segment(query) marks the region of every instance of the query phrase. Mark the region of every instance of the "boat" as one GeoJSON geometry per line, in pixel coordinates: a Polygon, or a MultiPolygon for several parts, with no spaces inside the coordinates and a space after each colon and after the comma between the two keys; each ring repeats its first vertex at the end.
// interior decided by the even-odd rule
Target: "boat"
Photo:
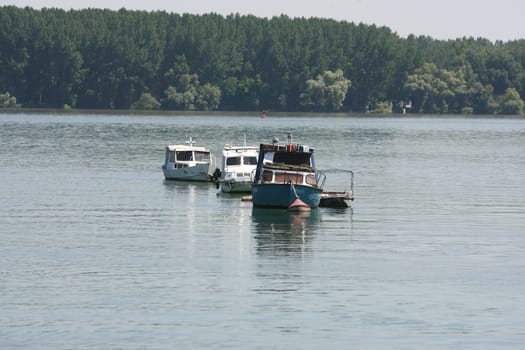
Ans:
{"type": "Polygon", "coordinates": [[[343,191],[339,192],[322,192],[321,198],[319,206],[321,207],[344,208],[349,207],[348,201],[353,201],[354,199],[352,192],[348,191],[343,191]]]}
{"type": "Polygon", "coordinates": [[[204,147],[194,146],[195,141],[190,137],[186,144],[170,145],[166,146],[165,159],[165,163],[161,166],[166,180],[211,181],[216,167],[216,159],[211,153],[209,149],[204,147]]]}
{"type": "Polygon", "coordinates": [[[222,157],[221,174],[219,180],[220,187],[222,192],[231,193],[236,193],[251,192],[251,182],[253,174],[257,165],[259,147],[255,146],[246,146],[246,141],[243,146],[233,146],[227,143],[223,148],[222,157]]]}
{"type": "Polygon", "coordinates": [[[350,206],[349,202],[354,200],[354,173],[350,170],[346,170],[345,172],[350,174],[350,190],[340,191],[325,191],[322,193],[320,202],[319,207],[346,208],[350,206]]]}
{"type": "Polygon", "coordinates": [[[280,144],[278,139],[274,139],[272,144],[260,144],[258,160],[254,178],[252,184],[252,202],[254,207],[290,208],[298,197],[304,204],[311,208],[317,208],[320,202],[326,177],[324,173],[316,169],[313,148],[306,145],[302,145],[292,142],[292,135],[288,133],[287,144],[280,144]]]}

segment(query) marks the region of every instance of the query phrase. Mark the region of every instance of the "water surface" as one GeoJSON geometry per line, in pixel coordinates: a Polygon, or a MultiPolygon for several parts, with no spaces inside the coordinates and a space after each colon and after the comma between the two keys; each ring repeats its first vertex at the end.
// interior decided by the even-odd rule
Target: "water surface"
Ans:
{"type": "Polygon", "coordinates": [[[525,342],[525,120],[468,118],[368,118],[310,117],[206,116],[18,114],[0,114],[0,348],[61,349],[171,349],[175,348],[284,349],[352,348],[381,349],[520,349],[525,342]],[[315,147],[318,167],[327,171],[329,191],[350,188],[348,170],[355,171],[355,201],[350,209],[320,208],[303,217],[280,210],[256,210],[235,195],[219,195],[212,184],[164,181],[160,167],[166,144],[180,143],[192,136],[197,145],[209,146],[218,158],[224,143],[242,144],[244,134],[251,145],[269,141],[275,136],[284,140],[290,131],[298,142],[315,147]]]}

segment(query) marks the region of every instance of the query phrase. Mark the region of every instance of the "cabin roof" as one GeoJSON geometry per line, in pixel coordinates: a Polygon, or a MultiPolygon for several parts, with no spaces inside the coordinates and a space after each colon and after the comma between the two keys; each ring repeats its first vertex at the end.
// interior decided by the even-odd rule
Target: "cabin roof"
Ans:
{"type": "Polygon", "coordinates": [[[210,152],[210,150],[204,147],[191,146],[187,145],[168,145],[166,148],[171,151],[193,151],[210,152]]]}
{"type": "Polygon", "coordinates": [[[251,146],[233,147],[228,148],[225,146],[223,150],[223,156],[253,156],[257,157],[259,149],[259,148],[255,146],[251,146]]]}
{"type": "Polygon", "coordinates": [[[279,163],[265,163],[263,166],[264,169],[280,170],[285,171],[296,171],[309,172],[313,172],[314,170],[313,168],[307,165],[302,164],[300,165],[287,164],[279,163]]]}
{"type": "Polygon", "coordinates": [[[313,153],[314,149],[313,147],[300,144],[292,144],[297,146],[297,151],[287,151],[287,146],[289,146],[289,144],[260,144],[260,150],[261,150],[265,152],[280,152],[301,153],[313,153]],[[307,151],[298,150],[303,147],[307,147],[307,151]]]}
{"type": "Polygon", "coordinates": [[[242,152],[247,151],[245,152],[254,151],[258,151],[259,149],[259,147],[255,146],[233,146],[226,144],[228,145],[224,145],[223,151],[242,152]]]}

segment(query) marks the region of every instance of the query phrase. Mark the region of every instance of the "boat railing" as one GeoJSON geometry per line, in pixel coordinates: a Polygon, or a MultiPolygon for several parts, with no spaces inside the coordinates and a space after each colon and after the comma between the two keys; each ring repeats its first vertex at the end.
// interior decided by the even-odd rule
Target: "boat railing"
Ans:
{"type": "Polygon", "coordinates": [[[216,157],[212,154],[210,154],[210,160],[209,171],[210,175],[211,173],[212,175],[216,168],[216,162],[217,164],[216,157]]]}
{"type": "Polygon", "coordinates": [[[350,193],[353,198],[354,192],[354,175],[353,171],[349,170],[350,176],[350,193]]]}
{"type": "Polygon", "coordinates": [[[317,170],[315,174],[316,174],[316,183],[319,188],[323,188],[326,181],[326,175],[324,172],[317,170]]]}

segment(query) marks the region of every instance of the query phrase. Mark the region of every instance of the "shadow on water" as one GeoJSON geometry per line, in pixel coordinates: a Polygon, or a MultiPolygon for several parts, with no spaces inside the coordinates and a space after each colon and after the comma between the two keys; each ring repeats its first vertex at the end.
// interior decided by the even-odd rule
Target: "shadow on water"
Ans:
{"type": "Polygon", "coordinates": [[[281,209],[252,208],[252,219],[254,231],[254,237],[256,241],[256,251],[261,254],[301,254],[308,251],[308,244],[313,238],[320,219],[321,214],[319,209],[314,209],[309,212],[292,212],[281,209]]]}

